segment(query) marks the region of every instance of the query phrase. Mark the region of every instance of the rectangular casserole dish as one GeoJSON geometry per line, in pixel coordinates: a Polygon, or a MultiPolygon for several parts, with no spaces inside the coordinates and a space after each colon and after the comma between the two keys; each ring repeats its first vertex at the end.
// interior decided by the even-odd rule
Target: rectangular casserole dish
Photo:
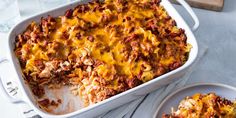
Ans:
{"type": "MultiPolygon", "coordinates": [[[[117,107],[121,105],[131,101],[152,91],[157,89],[165,85],[177,80],[185,73],[195,60],[197,56],[198,50],[198,46],[195,38],[192,32],[188,26],[182,18],[170,3],[170,2],[166,0],[162,0],[161,5],[165,8],[168,13],[176,22],[178,27],[184,29],[187,37],[187,42],[193,46],[189,54],[189,57],[186,63],[182,66],[174,70],[154,79],[136,87],[114,96],[110,98],[96,104],[78,110],[67,114],[60,115],[56,115],[48,113],[44,111],[39,108],[33,94],[32,94],[30,89],[23,79],[20,65],[14,53],[15,37],[20,33],[33,21],[40,22],[41,17],[46,17],[49,15],[53,17],[60,16],[58,15],[63,15],[66,10],[73,8],[80,4],[88,3],[90,1],[80,1],[72,3],[68,5],[62,6],[57,8],[31,17],[24,20],[18,24],[10,31],[8,39],[8,59],[11,64],[14,68],[14,72],[13,73],[17,74],[18,78],[17,83],[22,93],[22,98],[19,100],[28,103],[41,117],[74,117],[72,116],[81,117],[94,117],[107,111],[117,107]]],[[[196,17],[187,4],[183,0],[179,0],[182,5],[186,7],[186,8],[190,13],[195,21],[195,25],[193,28],[194,31],[198,26],[198,21],[196,17]]]]}

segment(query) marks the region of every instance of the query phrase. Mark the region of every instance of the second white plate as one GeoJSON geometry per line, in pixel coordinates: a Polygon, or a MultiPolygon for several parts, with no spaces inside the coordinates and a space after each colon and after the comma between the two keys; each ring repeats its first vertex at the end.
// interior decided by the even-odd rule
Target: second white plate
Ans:
{"type": "Polygon", "coordinates": [[[171,108],[173,107],[176,109],[177,109],[179,102],[185,98],[185,97],[194,95],[196,93],[201,93],[203,94],[213,92],[220,96],[230,100],[235,100],[236,98],[236,88],[231,86],[226,85],[217,83],[200,83],[198,84],[190,85],[180,89],[176,91],[164,99],[164,100],[160,105],[154,115],[153,118],[161,118],[164,113],[168,114],[171,112],[171,108]]]}

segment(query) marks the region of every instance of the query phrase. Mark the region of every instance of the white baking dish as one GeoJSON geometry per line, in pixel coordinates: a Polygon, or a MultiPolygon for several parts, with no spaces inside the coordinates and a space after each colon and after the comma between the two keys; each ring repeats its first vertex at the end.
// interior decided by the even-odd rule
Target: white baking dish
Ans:
{"type": "MultiPolygon", "coordinates": [[[[161,5],[163,5],[169,14],[176,22],[179,27],[184,29],[186,33],[187,37],[187,41],[192,45],[192,48],[189,55],[189,58],[185,64],[177,69],[167,73],[148,82],[138,86],[134,88],[119,94],[112,97],[96,104],[90,106],[67,114],[60,115],[56,115],[48,113],[40,109],[36,103],[33,95],[30,89],[27,84],[25,84],[22,74],[20,65],[14,53],[14,46],[15,38],[18,34],[23,32],[29,24],[33,21],[39,22],[42,17],[46,17],[50,15],[54,17],[61,15],[63,15],[66,10],[75,7],[79,4],[87,3],[89,1],[80,1],[72,3],[68,5],[62,6],[52,10],[42,13],[36,15],[31,17],[24,20],[18,24],[10,31],[8,39],[8,55],[7,59],[14,68],[14,72],[11,72],[18,75],[17,83],[19,88],[22,93],[22,97],[18,99],[13,98],[7,94],[5,90],[2,89],[13,103],[23,101],[30,105],[37,113],[43,117],[52,117],[56,118],[67,117],[74,117],[72,116],[81,117],[93,117],[103,113],[107,111],[117,107],[123,104],[131,101],[150,92],[179,79],[186,71],[196,59],[198,51],[198,46],[195,38],[192,32],[186,23],[170,3],[168,0],[162,0],[161,5]]],[[[195,22],[195,24],[191,30],[195,30],[199,27],[199,22],[196,16],[188,5],[182,0],[178,0],[186,9],[190,14],[195,22]]],[[[2,88],[2,81],[0,81],[0,88],[2,88]]]]}

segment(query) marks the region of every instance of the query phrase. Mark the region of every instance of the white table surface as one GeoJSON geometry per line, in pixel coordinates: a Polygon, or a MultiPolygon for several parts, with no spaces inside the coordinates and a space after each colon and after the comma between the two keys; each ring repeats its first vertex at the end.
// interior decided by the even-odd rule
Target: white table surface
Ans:
{"type": "MultiPolygon", "coordinates": [[[[200,21],[200,25],[199,29],[194,33],[198,41],[204,43],[208,46],[208,50],[207,54],[203,57],[197,67],[191,75],[188,84],[199,82],[207,82],[222,83],[236,87],[236,22],[236,0],[225,0],[225,4],[224,8],[222,12],[217,12],[198,9],[194,9],[194,10],[198,17],[200,21]]],[[[21,113],[20,106],[12,104],[4,97],[2,93],[0,93],[0,110],[1,118],[23,118],[23,115],[21,113]]],[[[29,3],[30,0],[19,0],[19,3],[22,17],[24,18],[35,13],[40,11],[37,1],[29,3]]],[[[15,78],[13,77],[15,76],[11,74],[9,65],[7,64],[0,65],[0,74],[3,79],[15,78]]],[[[5,33],[0,33],[0,58],[5,57],[6,55],[6,48],[7,42],[5,33]]],[[[181,7],[176,5],[177,10],[183,15],[187,22],[191,24],[191,21],[185,10],[181,7]]]]}

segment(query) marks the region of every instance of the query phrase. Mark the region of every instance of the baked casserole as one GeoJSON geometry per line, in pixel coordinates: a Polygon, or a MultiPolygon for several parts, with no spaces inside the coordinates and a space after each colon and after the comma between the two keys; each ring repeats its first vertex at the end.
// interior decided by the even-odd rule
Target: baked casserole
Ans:
{"type": "Polygon", "coordinates": [[[171,18],[160,4],[160,0],[107,0],[101,1],[97,0],[86,4],[80,5],[73,9],[67,10],[63,16],[42,18],[40,23],[33,22],[28,26],[24,32],[16,37],[15,49],[15,53],[20,63],[25,80],[31,89],[33,94],[39,98],[43,97],[45,93],[44,87],[53,88],[59,88],[65,86],[70,86],[72,94],[80,96],[83,101],[85,107],[104,100],[115,95],[137,86],[173,70],[181,66],[187,61],[191,46],[187,42],[187,38],[183,29],[177,27],[175,21],[171,18]]]}
{"type": "Polygon", "coordinates": [[[190,97],[187,97],[180,102],[177,110],[175,112],[172,108],[172,113],[170,114],[165,114],[164,113],[163,118],[236,118],[236,101],[231,101],[216,95],[215,93],[202,94],[198,93],[190,97]]]}

